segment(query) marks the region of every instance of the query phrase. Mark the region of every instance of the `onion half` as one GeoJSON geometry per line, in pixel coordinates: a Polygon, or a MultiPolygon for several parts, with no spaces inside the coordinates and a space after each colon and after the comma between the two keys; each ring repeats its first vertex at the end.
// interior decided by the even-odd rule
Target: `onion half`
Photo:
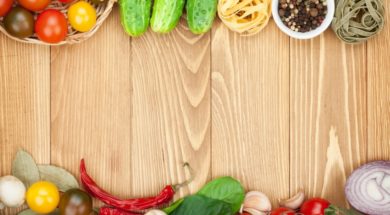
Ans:
{"type": "Polygon", "coordinates": [[[356,209],[364,213],[372,215],[390,215],[390,161],[376,161],[364,165],[355,170],[348,179],[346,185],[345,190],[346,196],[350,204],[356,209]]]}

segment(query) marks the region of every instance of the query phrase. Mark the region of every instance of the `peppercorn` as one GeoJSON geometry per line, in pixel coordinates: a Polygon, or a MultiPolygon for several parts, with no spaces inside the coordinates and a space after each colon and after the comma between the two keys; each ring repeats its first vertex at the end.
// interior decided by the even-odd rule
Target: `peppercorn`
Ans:
{"type": "Polygon", "coordinates": [[[284,24],[289,28],[294,31],[302,32],[302,33],[306,32],[311,31],[317,28],[321,25],[327,14],[327,0],[279,0],[278,12],[281,19],[284,24]]]}

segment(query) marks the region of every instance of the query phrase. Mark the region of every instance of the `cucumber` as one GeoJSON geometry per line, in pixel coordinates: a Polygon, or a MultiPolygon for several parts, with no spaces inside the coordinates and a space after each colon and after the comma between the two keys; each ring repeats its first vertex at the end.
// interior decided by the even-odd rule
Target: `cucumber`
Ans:
{"type": "Polygon", "coordinates": [[[182,14],[184,6],[184,1],[186,0],[155,0],[154,3],[152,15],[151,20],[151,27],[153,31],[160,33],[167,33],[174,29],[178,23],[182,14]]]}
{"type": "Polygon", "coordinates": [[[121,22],[125,32],[131,36],[139,36],[146,32],[148,28],[150,19],[151,5],[151,0],[119,0],[121,22]]]}
{"type": "Polygon", "coordinates": [[[194,33],[195,34],[201,34],[206,32],[209,31],[212,26],[214,20],[216,15],[217,7],[217,1],[219,0],[187,0],[186,8],[187,12],[187,21],[190,31],[194,33]]]}

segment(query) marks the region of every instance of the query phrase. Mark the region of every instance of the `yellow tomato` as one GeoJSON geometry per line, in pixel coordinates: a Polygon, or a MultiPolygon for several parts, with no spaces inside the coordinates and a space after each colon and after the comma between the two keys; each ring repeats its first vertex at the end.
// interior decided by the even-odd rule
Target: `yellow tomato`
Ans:
{"type": "Polygon", "coordinates": [[[33,184],[28,190],[26,194],[26,199],[27,203],[31,210],[41,214],[46,214],[51,212],[55,210],[59,202],[60,198],[59,190],[58,189],[53,183],[45,181],[41,181],[33,184]]]}
{"type": "Polygon", "coordinates": [[[68,16],[69,22],[74,29],[81,32],[86,32],[90,30],[95,26],[96,22],[96,11],[94,7],[90,4],[84,1],[80,1],[70,6],[68,10],[68,16]]]}

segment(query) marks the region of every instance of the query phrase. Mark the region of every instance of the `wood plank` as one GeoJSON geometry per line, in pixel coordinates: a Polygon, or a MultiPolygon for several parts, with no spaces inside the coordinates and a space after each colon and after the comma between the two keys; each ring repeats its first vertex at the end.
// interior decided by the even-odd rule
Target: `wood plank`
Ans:
{"type": "Polygon", "coordinates": [[[263,32],[251,37],[243,37],[228,30],[219,20],[213,29],[212,45],[212,171],[213,177],[228,175],[238,178],[248,190],[259,190],[269,195],[275,206],[278,199],[289,195],[289,79],[289,42],[288,37],[282,34],[272,21],[263,32]]]}
{"type": "Polygon", "coordinates": [[[366,49],[365,44],[352,46],[345,44],[338,40],[330,29],[326,33],[315,39],[307,41],[300,41],[291,39],[290,110],[291,150],[290,154],[291,158],[291,186],[292,194],[302,187],[309,196],[319,196],[324,197],[333,203],[341,206],[346,204],[343,192],[344,182],[353,169],[363,163],[366,159],[367,146],[366,141],[367,134],[366,117],[367,113],[366,106],[366,49]]]}
{"type": "Polygon", "coordinates": [[[68,169],[78,176],[80,158],[85,158],[88,170],[99,185],[117,195],[125,197],[130,191],[132,183],[122,183],[126,181],[131,182],[131,171],[132,167],[131,158],[131,100],[132,93],[130,59],[130,40],[120,27],[119,14],[116,8],[96,35],[81,44],[61,47],[52,47],[51,108],[51,141],[52,145],[51,152],[53,163],[68,169]]]}
{"type": "Polygon", "coordinates": [[[388,48],[386,48],[390,42],[390,30],[389,26],[390,20],[390,1],[384,1],[386,14],[386,25],[384,31],[379,34],[375,39],[368,41],[368,48],[367,52],[368,58],[367,62],[368,72],[368,145],[369,143],[368,152],[368,158],[371,160],[380,160],[378,159],[390,160],[390,71],[390,52],[388,48]]]}
{"type": "MultiPolygon", "coordinates": [[[[29,45],[24,44],[13,41],[0,34],[0,176],[11,173],[11,164],[15,154],[20,149],[24,149],[30,152],[38,163],[50,163],[50,55],[50,51],[48,47],[29,45]]],[[[13,214],[16,212],[9,210],[1,211],[0,209],[0,214],[13,214]]]]}
{"type": "Polygon", "coordinates": [[[135,195],[153,195],[166,184],[180,183],[189,177],[188,172],[182,168],[183,162],[189,162],[196,173],[196,177],[189,187],[180,191],[181,196],[191,191],[195,192],[210,177],[210,50],[210,34],[196,36],[189,32],[184,18],[177,28],[167,35],[160,35],[150,31],[141,37],[132,40],[132,65],[134,72],[132,81],[134,97],[133,104],[133,145],[132,164],[134,165],[132,182],[135,195]]]}

